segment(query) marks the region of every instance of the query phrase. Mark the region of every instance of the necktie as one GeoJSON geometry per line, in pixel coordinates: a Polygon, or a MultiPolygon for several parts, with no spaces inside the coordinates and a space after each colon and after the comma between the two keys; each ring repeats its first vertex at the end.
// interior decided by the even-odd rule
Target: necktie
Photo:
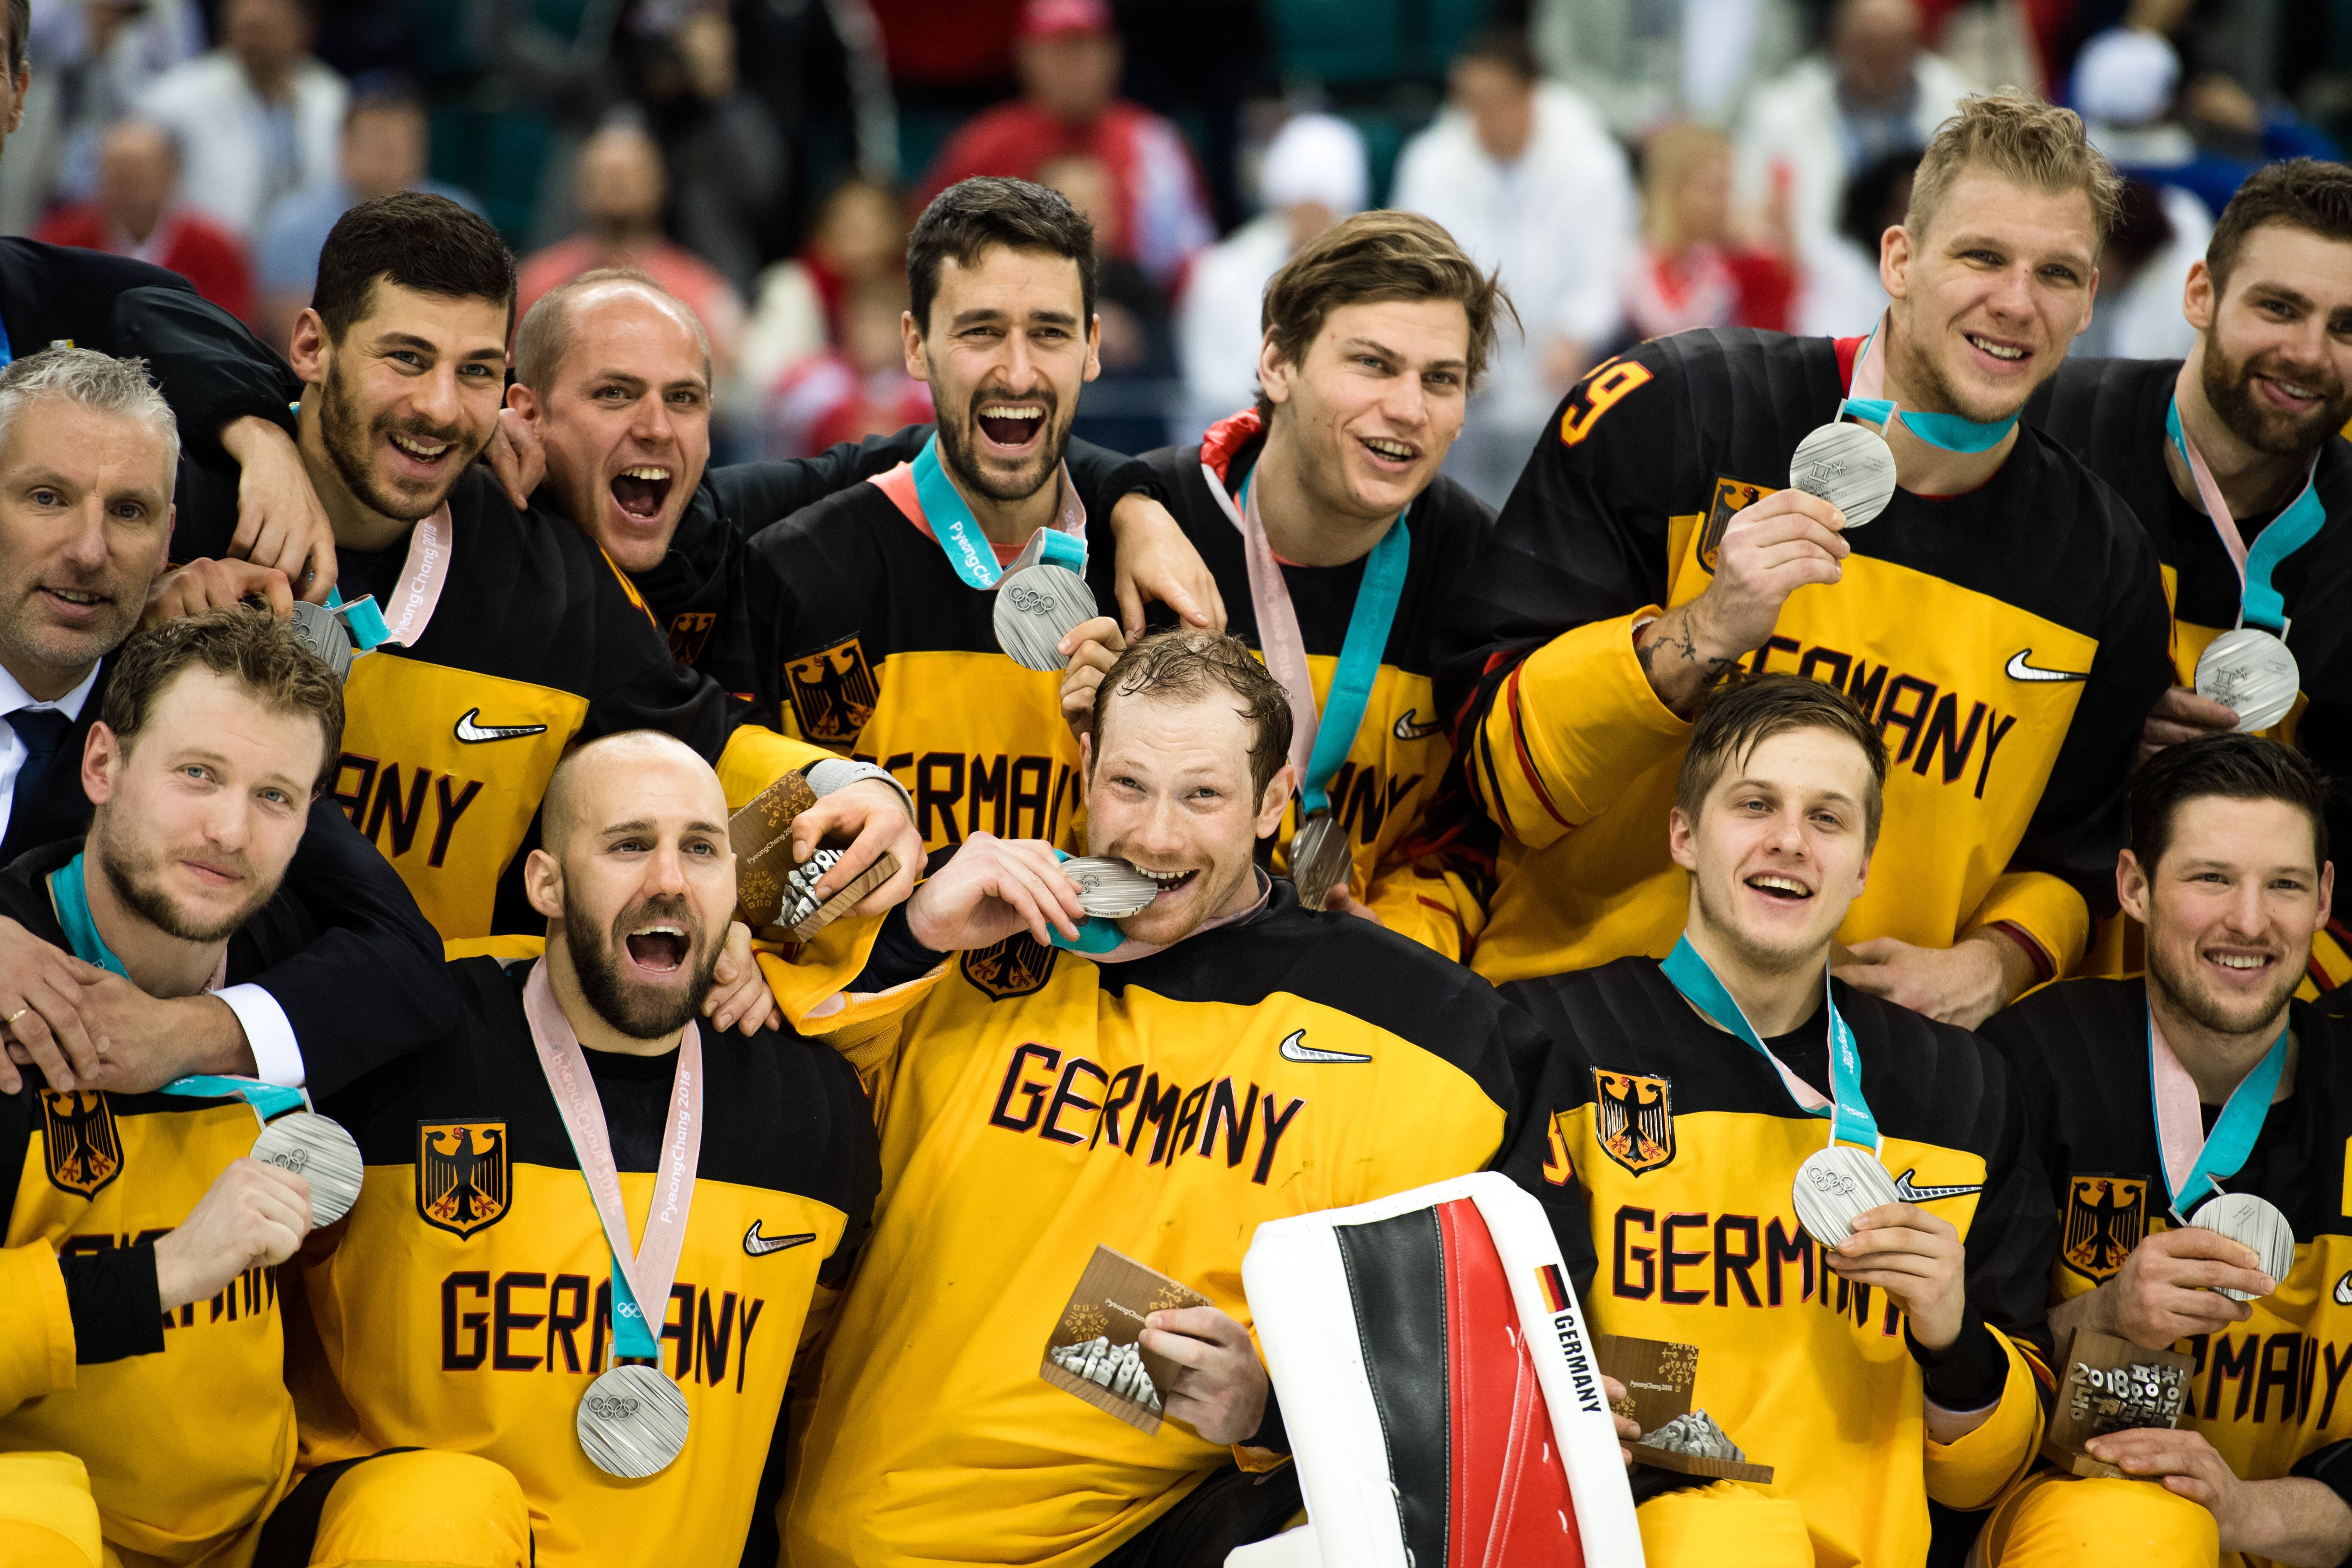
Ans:
{"type": "Polygon", "coordinates": [[[26,746],[28,753],[15,780],[14,794],[20,798],[37,784],[71,731],[73,721],[67,714],[53,709],[20,709],[5,715],[6,721],[26,746]]]}

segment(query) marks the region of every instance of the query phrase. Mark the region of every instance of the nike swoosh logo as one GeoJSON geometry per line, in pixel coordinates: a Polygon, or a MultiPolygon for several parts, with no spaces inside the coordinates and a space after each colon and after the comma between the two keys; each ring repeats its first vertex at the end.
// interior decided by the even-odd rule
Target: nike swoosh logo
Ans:
{"type": "Polygon", "coordinates": [[[2005,667],[2005,673],[2011,678],[2024,682],[2074,682],[2086,680],[2087,672],[2046,669],[2028,663],[2033,649],[2028,647],[2012,655],[2005,667]]]}
{"type": "Polygon", "coordinates": [[[1981,1193],[1984,1184],[1918,1186],[1915,1184],[1916,1166],[1906,1170],[1896,1179],[1895,1184],[1898,1201],[1914,1204],[1929,1202],[1981,1193]]]}
{"type": "Polygon", "coordinates": [[[480,710],[476,707],[460,718],[455,725],[454,734],[460,742],[478,743],[536,735],[545,732],[547,727],[543,724],[499,726],[478,724],[480,710]]]}
{"type": "Polygon", "coordinates": [[[1307,1047],[1303,1044],[1304,1028],[1293,1032],[1281,1042],[1277,1053],[1285,1059],[1298,1064],[1360,1064],[1370,1062],[1373,1058],[1368,1055],[1325,1050],[1307,1047]]]}
{"type": "Polygon", "coordinates": [[[1443,733],[1443,725],[1436,722],[1416,723],[1417,709],[1409,709],[1407,712],[1397,721],[1392,731],[1396,739],[1406,742],[1412,742],[1429,738],[1443,733]]]}
{"type": "Polygon", "coordinates": [[[762,1236],[759,1220],[755,1219],[746,1232],[743,1240],[744,1249],[749,1256],[758,1257],[811,1243],[816,1238],[814,1233],[798,1233],[770,1237],[762,1236]]]}

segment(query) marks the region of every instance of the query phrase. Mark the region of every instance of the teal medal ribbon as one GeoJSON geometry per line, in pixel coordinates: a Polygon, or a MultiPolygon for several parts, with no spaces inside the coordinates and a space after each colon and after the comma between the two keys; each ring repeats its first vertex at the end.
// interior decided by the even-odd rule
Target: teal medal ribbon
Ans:
{"type": "Polygon", "coordinates": [[[331,588],[326,602],[327,607],[337,612],[350,630],[358,652],[364,655],[389,639],[389,628],[373,595],[364,595],[356,601],[346,603],[341,596],[339,588],[331,588]]]}
{"type": "MultiPolygon", "coordinates": [[[[1958,416],[1905,411],[1898,415],[1894,401],[1850,395],[1840,403],[1838,417],[1850,412],[1882,426],[1896,416],[1912,435],[1927,445],[1953,453],[1970,454],[1985,452],[2001,441],[2018,425],[2022,410],[2000,422],[1976,422],[1958,416]]],[[[1884,317],[1879,326],[1874,327],[1856,359],[1853,378],[1857,387],[1862,381],[1863,368],[1884,324],[1884,317]]]]}
{"type": "MultiPolygon", "coordinates": [[[[1115,920],[1087,915],[1081,920],[1076,939],[1066,937],[1049,922],[1046,929],[1052,945],[1087,956],[1097,956],[1113,952],[1127,940],[1115,920]]],[[[1068,852],[1056,848],[1057,861],[1066,861],[1074,858],[1068,852]]]]}
{"type": "MultiPolygon", "coordinates": [[[[1003,576],[992,545],[961,494],[945,473],[938,451],[936,430],[911,465],[918,500],[935,538],[958,577],[972,588],[992,590],[1003,576]]],[[[1087,548],[1082,539],[1049,526],[1042,529],[1042,563],[1061,565],[1083,576],[1087,563],[1087,548]]]]}
{"type": "MultiPolygon", "coordinates": [[[[1328,786],[1349,753],[1368,707],[1401,599],[1411,557],[1411,532],[1402,512],[1368,555],[1339,655],[1317,729],[1316,740],[1300,788],[1302,817],[1329,810],[1328,786]]],[[[1245,511],[1255,469],[1243,482],[1240,503],[1245,511]]],[[[1259,615],[1261,644],[1269,641],[1268,616],[1259,615]]]]}
{"type": "MultiPolygon", "coordinates": [[[[2326,523],[2326,509],[2315,492],[2316,457],[2300,495],[2263,529],[2250,547],[2244,544],[2234,521],[2224,510],[2210,518],[2226,548],[2240,566],[2242,581],[2239,625],[2254,626],[2284,639],[2289,623],[2282,595],[2273,584],[2273,574],[2279,564],[2310,542],[2326,523]]],[[[2186,465],[2199,477],[2200,493],[2207,475],[2198,473],[2203,465],[2188,445],[2176,397],[2168,404],[2166,435],[2186,465]]],[[[2219,505],[2218,487],[2205,498],[2210,513],[2219,505]]]]}
{"type": "Polygon", "coordinates": [[[2179,1157],[2189,1155],[2202,1123],[2195,1084],[2158,1032],[2152,1012],[2147,1016],[2150,1099],[2162,1171],[2173,1216],[2185,1225],[2189,1210],[2221,1190],[2220,1182],[2235,1175],[2252,1153],[2264,1123],[2285,1064],[2289,1030],[2285,1026],[2263,1058],[2238,1084],[2179,1176],[2174,1174],[2179,1157]]]}
{"type": "MultiPolygon", "coordinates": [[[[99,932],[88,901],[83,855],[79,854],[47,879],[52,902],[71,949],[79,959],[128,979],[127,970],[99,932]]],[[[267,1083],[257,1079],[219,1075],[190,1075],[163,1085],[158,1092],[196,1098],[237,1098],[246,1101],[264,1124],[281,1114],[308,1108],[310,1101],[304,1090],[267,1083]]]]}
{"type": "Polygon", "coordinates": [[[1685,934],[1661,966],[1667,979],[1686,1000],[1717,1024],[1739,1037],[1775,1068],[1793,1100],[1805,1113],[1832,1120],[1831,1143],[1855,1143],[1877,1152],[1885,1142],[1863,1092],[1858,1045],[1830,994],[1825,965],[1825,1000],[1828,1010],[1829,1049],[1832,1097],[1826,1103],[1770,1051],[1735,1000],[1685,934]]]}
{"type": "Polygon", "coordinates": [[[661,1353],[657,1333],[649,1324],[616,1258],[607,1247],[612,1296],[611,1318],[614,1338],[614,1354],[619,1359],[658,1361],[661,1353]]]}

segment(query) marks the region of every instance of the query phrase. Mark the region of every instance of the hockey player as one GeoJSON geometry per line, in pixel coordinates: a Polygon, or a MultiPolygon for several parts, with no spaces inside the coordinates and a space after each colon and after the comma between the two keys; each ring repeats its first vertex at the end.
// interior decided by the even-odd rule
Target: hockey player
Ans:
{"type": "Polygon", "coordinates": [[[877,1180],[873,1120],[848,1066],[824,1047],[764,1032],[748,1039],[696,1026],[737,893],[723,793],[710,767],[672,737],[640,731],[597,739],[569,754],[550,784],[542,843],[528,856],[525,886],[546,922],[545,957],[503,969],[487,957],[455,963],[465,1018],[455,1035],[324,1104],[359,1140],[371,1178],[345,1225],[304,1257],[303,1285],[318,1334],[315,1360],[297,1359],[307,1472],[263,1542],[262,1564],[421,1560],[478,1568],[730,1563],[741,1559],[803,1331],[842,1280],[866,1227],[877,1180]],[[512,1480],[446,1492],[415,1449],[467,1458],[512,1480]]]}
{"type": "MultiPolygon", "coordinates": [[[[7,1245],[0,1262],[10,1313],[0,1413],[0,1562],[84,1567],[247,1563],[264,1516],[289,1485],[296,1454],[276,1273],[310,1228],[310,1192],[304,1179],[249,1157],[260,1116],[302,1108],[302,1094],[249,1079],[192,1076],[153,1093],[22,1090],[0,1099],[0,1142],[10,1149],[7,1245]]],[[[286,881],[297,843],[324,831],[306,823],[335,756],[343,708],[332,674],[276,620],[229,608],[135,636],[120,655],[87,746],[68,760],[95,805],[87,833],[27,853],[0,873],[0,909],[33,933],[157,997],[195,996],[297,956],[320,930],[314,908],[286,881]]],[[[355,889],[382,869],[373,851],[328,810],[324,854],[355,889]]],[[[370,1019],[350,1018],[343,1045],[355,1047],[370,1034],[370,1019]]],[[[404,919],[428,948],[432,933],[410,905],[404,919]]]]}
{"type": "Polygon", "coordinates": [[[1456,604],[1442,702],[1459,721],[1468,783],[1510,839],[1476,966],[1496,980],[1580,968],[1673,946],[1686,896],[1660,835],[1696,700],[1727,669],[1795,671],[1849,691],[1890,744],[1888,832],[1877,876],[1843,930],[1852,984],[1941,1019],[1973,1025],[2034,981],[2069,969],[2113,894],[2107,873],[2121,836],[2113,805],[2145,714],[2165,682],[2165,607],[2151,546],[2115,496],[2018,414],[2087,319],[2118,183],[2073,113],[2008,95],[1969,100],[1924,153],[1906,223],[1885,235],[1880,270],[1894,302],[1870,338],[1835,342],[1742,331],[1698,331],[1649,342],[1598,369],[1565,399],[1456,604]],[[1786,482],[1800,441],[1841,416],[1883,427],[1899,488],[1867,528],[1786,482]]]}
{"type": "MultiPolygon", "coordinates": [[[[405,193],[359,205],[339,220],[321,254],[317,293],[295,327],[291,360],[305,386],[299,418],[303,455],[335,525],[344,601],[372,596],[379,615],[352,617],[367,651],[350,671],[350,726],[331,793],[394,864],[446,939],[535,929],[520,873],[546,783],[567,743],[625,729],[658,727],[725,763],[732,799],[746,802],[784,770],[824,761],[822,751],[734,724],[724,691],[670,658],[667,645],[619,572],[581,531],[535,510],[518,515],[490,474],[469,468],[498,426],[513,303],[513,258],[487,223],[437,195],[405,193]]],[[[902,898],[919,859],[895,784],[850,779],[805,822],[807,834],[865,832],[824,888],[844,884],[893,846],[906,871],[877,900],[902,898]]],[[[232,517],[200,468],[184,482],[179,525],[184,554],[220,555],[232,517]]]]}
{"type": "Polygon", "coordinates": [[[1652,1568],[1718,1563],[1922,1563],[1928,1546],[1928,1501],[1981,1509],[2031,1462],[2041,1435],[2047,1359],[2037,1342],[2044,1271],[2056,1238],[2007,1071],[1970,1037],[1828,976],[1834,932],[1874,879],[1887,759],[1877,732],[1842,692],[1789,673],[1742,679],[1702,707],[1681,765],[1668,836],[1673,861],[1689,874],[1685,925],[1664,963],[1643,956],[1503,986],[1552,1042],[1548,1060],[1520,1079],[1526,1109],[1506,1170],[1549,1205],[1578,1290],[1599,1331],[1696,1346],[1696,1399],[1750,1461],[1772,1468],[1769,1489],[1729,1479],[1654,1497],[1638,1510],[1652,1568]],[[1793,1189],[1838,1155],[1874,1161],[1892,1200],[1864,1209],[1838,1245],[1808,1233],[1793,1189]]]}
{"type": "MultiPolygon", "coordinates": [[[[2198,337],[2187,361],[2069,361],[2029,403],[2025,417],[2077,456],[2128,503],[2154,542],[2172,602],[2174,679],[2147,721],[2144,749],[2237,728],[2241,715],[2196,691],[2199,661],[2217,637],[2242,626],[2283,636],[2298,668],[2302,690],[2270,732],[2300,747],[2330,776],[2352,778],[2352,625],[2326,608],[2352,597],[2352,449],[2338,433],[2352,416],[2352,169],[2300,158],[2265,166],[2241,186],[2221,216],[2204,259],[2191,266],[2183,309],[2198,337]]],[[[2315,940],[2309,989],[2326,989],[2352,979],[2345,936],[2331,929],[2315,940]]],[[[2120,938],[2102,948],[2103,973],[2138,969],[2137,952],[2120,938]]],[[[2336,837],[2352,833],[2352,814],[2339,798],[2329,807],[2336,837]]]]}
{"type": "Polygon", "coordinates": [[[1082,749],[1092,850],[1134,865],[1161,888],[1139,914],[1087,924],[1051,846],[973,835],[883,928],[822,932],[818,956],[866,966],[840,1007],[814,1022],[857,1064],[882,1112],[884,1194],[875,1235],[835,1325],[786,1496],[785,1557],[798,1568],[882,1568],[965,1556],[1037,1565],[1222,1561],[1228,1548],[1278,1531],[1299,1504],[1289,1470],[1262,1479],[1286,1445],[1250,1333],[1239,1268],[1254,1226],[1265,1219],[1348,1204],[1485,1166],[1503,1144],[1513,1056],[1532,1050],[1527,1023],[1472,973],[1367,921],[1310,912],[1253,863],[1254,846],[1276,831],[1292,793],[1288,697],[1237,640],[1189,629],[1146,637],[1103,679],[1082,749]],[[1040,1379],[1042,1352],[1097,1247],[1109,1247],[1201,1292],[1212,1305],[1151,1312],[1139,1343],[1179,1364],[1158,1436],[1149,1436],[1040,1379]]]}
{"type": "Polygon", "coordinates": [[[2080,1479],[2051,1469],[2030,1479],[1992,1514],[1982,1545],[1989,1564],[2162,1567],[2200,1563],[2335,1565],[2352,1552],[2352,1400],[2342,1387],[2352,1334],[2352,1222],[2343,1211],[2352,1122],[2352,1039],[2342,1022],[2294,997],[2314,938],[2329,918],[2333,880],[2324,781],[2297,752],[2269,739],[2228,733],[2179,743],[2143,764],[2130,785],[2131,841],[2116,869],[2121,905],[2147,933],[2143,977],[2068,980],[1995,1016],[1984,1034],[2011,1061],[2053,1220],[2063,1215],[2063,1244],[2050,1271],[2051,1331],[2062,1352],[2077,1330],[2117,1336],[2147,1349],[2185,1348],[2196,1357],[2179,1429],[2145,1428],[2090,1439],[2088,1451],[2128,1478],[2080,1479]],[[2257,1252],[2198,1224],[2202,1203],[2223,1190],[2272,1204],[2293,1230],[2293,1266],[2273,1279],[2257,1252]]]}
{"type": "MultiPolygon", "coordinates": [[[[1325,868],[1324,907],[1366,914],[1454,959],[1467,952],[1485,921],[1479,889],[1491,876],[1491,852],[1444,861],[1416,841],[1453,753],[1430,687],[1437,627],[1493,522],[1488,508],[1438,471],[1463,427],[1467,394],[1484,370],[1510,305],[1495,278],[1483,274],[1437,224],[1415,215],[1377,211],[1348,219],[1300,249],[1266,287],[1258,405],[1213,426],[1200,444],[1147,455],[1188,535],[1214,573],[1234,631],[1251,642],[1290,693],[1301,800],[1276,838],[1276,865],[1313,889],[1318,871],[1291,852],[1302,823],[1320,816],[1345,841],[1325,868]]],[[[1120,646],[1119,628],[1108,619],[1087,628],[1066,683],[1065,710],[1082,727],[1092,688],[1120,646]]]]}

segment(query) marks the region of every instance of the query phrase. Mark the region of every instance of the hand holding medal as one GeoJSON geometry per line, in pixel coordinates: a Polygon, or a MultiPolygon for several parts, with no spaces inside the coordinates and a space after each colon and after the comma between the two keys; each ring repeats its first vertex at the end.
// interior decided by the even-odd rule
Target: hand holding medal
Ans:
{"type": "MultiPolygon", "coordinates": [[[[2252,1249],[2263,1272],[2274,1281],[2284,1280],[2294,1266],[2295,1238],[2291,1223],[2278,1207],[2252,1194],[2221,1192],[2220,1183],[2236,1175],[2252,1151],[2284,1070],[2290,1033],[2284,1027],[2264,1056],[2236,1086],[2208,1132],[2204,1131],[2200,1095],[2195,1081],[2164,1037],[2151,1008],[2147,1025],[2150,1094],[2162,1174],[2176,1222],[2217,1234],[2252,1249]]],[[[2215,1291],[2240,1302],[2255,1299],[2251,1293],[2217,1283],[2215,1291]]]]}

